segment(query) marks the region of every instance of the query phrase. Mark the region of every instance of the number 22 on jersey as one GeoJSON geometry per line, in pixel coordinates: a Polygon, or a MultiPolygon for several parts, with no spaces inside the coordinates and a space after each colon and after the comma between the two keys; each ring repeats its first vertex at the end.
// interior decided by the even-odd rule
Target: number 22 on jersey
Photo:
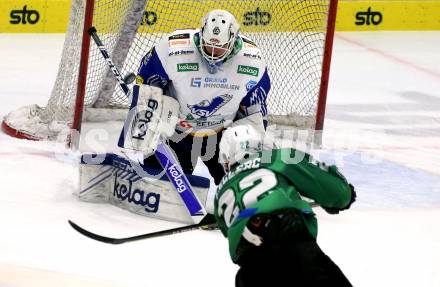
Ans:
{"type": "Polygon", "coordinates": [[[229,229],[234,218],[238,215],[240,211],[247,208],[268,195],[273,188],[277,186],[277,179],[275,173],[271,170],[262,168],[254,171],[240,179],[238,183],[238,190],[234,190],[233,188],[229,188],[225,191],[223,193],[218,200],[218,215],[224,218],[225,223],[229,229]]]}

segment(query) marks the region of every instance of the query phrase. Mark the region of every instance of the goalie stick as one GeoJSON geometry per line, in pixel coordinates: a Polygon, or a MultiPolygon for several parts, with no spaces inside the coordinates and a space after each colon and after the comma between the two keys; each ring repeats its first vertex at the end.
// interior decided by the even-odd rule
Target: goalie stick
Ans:
{"type": "MultiPolygon", "coordinates": [[[[188,180],[179,163],[167,145],[161,142],[155,151],[155,155],[166,172],[169,179],[182,199],[194,223],[199,223],[208,214],[193,190],[188,180]]],[[[129,99],[131,97],[131,93],[128,86],[122,77],[121,74],[110,57],[107,50],[97,34],[96,28],[92,26],[88,30],[89,35],[91,36],[98,47],[101,53],[118,82],[121,88],[129,99]]]]}
{"type": "Polygon", "coordinates": [[[69,220],[69,224],[77,231],[83,235],[90,238],[104,243],[111,244],[120,244],[135,241],[152,238],[170,235],[181,233],[194,230],[203,229],[207,229],[212,228],[217,226],[213,215],[208,214],[203,220],[196,224],[179,227],[155,232],[147,233],[135,236],[123,238],[113,238],[99,235],[89,231],[79,226],[75,223],[69,220]]]}
{"type": "Polygon", "coordinates": [[[92,27],[89,28],[88,32],[90,36],[91,36],[98,47],[109,67],[113,73],[120,86],[123,91],[129,98],[131,97],[131,93],[129,88],[126,82],[110,57],[107,50],[98,36],[96,28],[92,26],[92,27]]]}

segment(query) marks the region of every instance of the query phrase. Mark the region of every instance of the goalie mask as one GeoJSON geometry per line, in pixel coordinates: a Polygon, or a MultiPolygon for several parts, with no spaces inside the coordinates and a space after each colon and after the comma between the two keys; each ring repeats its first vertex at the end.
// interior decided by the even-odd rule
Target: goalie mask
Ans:
{"type": "Polygon", "coordinates": [[[237,37],[239,29],[239,25],[233,15],[227,11],[223,10],[212,10],[206,14],[202,21],[201,36],[201,52],[203,56],[207,61],[210,67],[213,68],[218,67],[223,61],[233,50],[235,41],[237,37]]]}
{"type": "Polygon", "coordinates": [[[226,129],[223,133],[219,146],[220,161],[225,171],[228,172],[233,165],[249,158],[261,151],[263,147],[263,135],[251,125],[239,125],[226,129]]]}

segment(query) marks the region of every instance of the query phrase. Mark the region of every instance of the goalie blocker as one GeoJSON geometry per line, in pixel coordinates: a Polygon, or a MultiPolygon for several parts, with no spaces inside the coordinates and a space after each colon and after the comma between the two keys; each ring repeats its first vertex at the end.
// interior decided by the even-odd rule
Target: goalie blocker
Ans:
{"type": "MultiPolygon", "coordinates": [[[[179,195],[169,181],[165,173],[161,170],[145,166],[136,162],[127,159],[115,154],[108,154],[96,155],[86,154],[81,157],[80,172],[80,190],[78,194],[80,200],[90,202],[109,203],[132,212],[145,216],[172,221],[186,223],[194,223],[179,195]],[[89,162],[97,162],[97,159],[101,159],[100,163],[94,164],[89,162]]],[[[206,202],[210,182],[206,178],[193,175],[186,175],[196,194],[202,203],[206,202]]]]}

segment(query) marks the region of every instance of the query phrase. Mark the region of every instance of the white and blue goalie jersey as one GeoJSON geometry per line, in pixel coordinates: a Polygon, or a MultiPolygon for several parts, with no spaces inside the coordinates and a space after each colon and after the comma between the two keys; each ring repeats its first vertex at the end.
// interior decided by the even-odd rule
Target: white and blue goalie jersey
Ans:
{"type": "Polygon", "coordinates": [[[267,109],[266,101],[270,88],[270,80],[265,62],[261,55],[259,48],[250,40],[243,36],[238,36],[233,50],[215,73],[211,73],[208,64],[201,54],[200,49],[200,35],[199,30],[177,30],[164,38],[144,56],[138,72],[137,84],[146,84],[161,87],[167,95],[175,97],[180,102],[180,120],[176,128],[179,132],[190,132],[195,136],[205,136],[212,135],[220,131],[237,118],[244,117],[258,112],[262,114],[266,127],[267,109]]]}

